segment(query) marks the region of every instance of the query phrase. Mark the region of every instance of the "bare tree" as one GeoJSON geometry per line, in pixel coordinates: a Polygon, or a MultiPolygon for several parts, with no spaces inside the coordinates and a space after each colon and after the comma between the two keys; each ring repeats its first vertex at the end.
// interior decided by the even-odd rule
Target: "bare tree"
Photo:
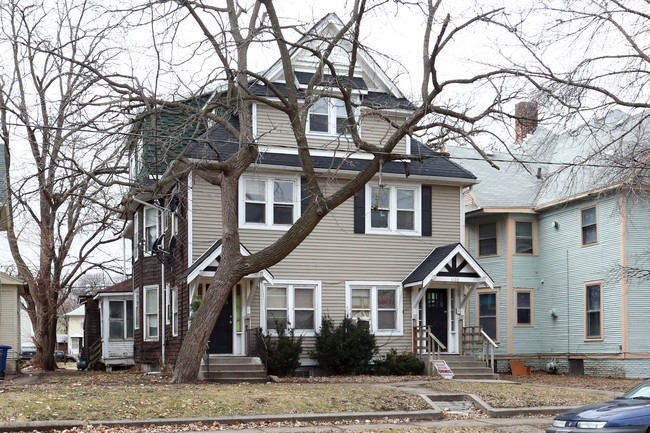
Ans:
{"type": "Polygon", "coordinates": [[[119,192],[107,186],[120,170],[115,168],[110,133],[120,126],[117,114],[106,91],[89,69],[101,70],[112,60],[112,51],[106,47],[106,41],[115,25],[103,17],[87,2],[58,2],[53,5],[47,3],[13,0],[0,4],[0,46],[3,62],[0,68],[0,130],[6,158],[6,182],[8,186],[7,238],[19,275],[28,284],[23,300],[35,330],[37,352],[34,362],[46,371],[57,368],[52,354],[55,348],[57,313],[77,279],[93,268],[112,266],[114,259],[101,250],[117,237],[116,215],[110,208],[120,197],[119,192]],[[95,181],[104,178],[103,185],[95,181]]]}
{"type": "MultiPolygon", "coordinates": [[[[145,80],[105,80],[140,109],[138,119],[149,119],[156,139],[164,134],[155,132],[157,116],[163,113],[181,113],[217,125],[235,138],[237,149],[232,155],[216,160],[190,160],[159,140],[160,147],[168,159],[176,159],[175,168],[160,179],[159,189],[191,170],[221,190],[222,252],[220,264],[180,349],[171,382],[195,381],[208,337],[231,289],[242,277],[274,265],[291,253],[332,210],[350,198],[378,173],[386,163],[408,159],[416,161],[436,155],[429,152],[408,155],[394,151],[397,145],[407,134],[427,140],[434,148],[448,141],[462,141],[479,149],[476,139],[484,135],[493,140],[502,139],[489,126],[504,117],[503,106],[517,96],[517,89],[506,84],[508,78],[518,76],[512,68],[490,67],[476,62],[473,68],[449,68],[446,62],[454,62],[462,51],[457,42],[465,34],[478,39],[492,25],[496,31],[502,31],[505,24],[493,25],[503,17],[501,9],[471,9],[471,14],[449,15],[439,1],[389,4],[385,2],[358,0],[351,2],[337,32],[326,36],[315,31],[312,25],[281,18],[272,0],[244,1],[227,0],[224,8],[205,3],[182,0],[175,3],[147,3],[136,10],[141,18],[147,13],[153,30],[151,44],[159,68],[145,80]],[[259,156],[258,139],[253,133],[251,106],[254,102],[282,112],[290,128],[310,194],[310,202],[302,216],[275,242],[249,256],[241,255],[237,215],[238,185],[241,175],[253,165],[259,156]],[[398,121],[390,115],[390,107],[364,106],[363,116],[377,116],[392,128],[381,144],[366,142],[359,132],[360,120],[355,114],[359,104],[353,96],[352,86],[355,69],[362,49],[363,29],[368,16],[385,16],[387,7],[394,8],[387,13],[398,13],[401,8],[415,9],[424,22],[421,44],[421,80],[411,114],[398,121]],[[310,107],[321,97],[336,97],[346,106],[348,137],[354,152],[372,155],[367,165],[351,179],[338,179],[337,189],[325,191],[315,170],[306,130],[306,123],[310,107]],[[189,95],[162,98],[159,91],[164,73],[189,64],[177,59],[165,64],[165,54],[170,47],[180,45],[181,28],[199,29],[203,38],[191,47],[191,61],[201,53],[210,59],[210,72],[190,83],[179,79],[179,87],[194,88],[189,95]],[[277,53],[285,77],[293,76],[292,54],[298,49],[308,50],[318,69],[306,88],[300,88],[290,79],[282,88],[251,68],[254,49],[262,46],[277,53]],[[335,59],[341,46],[345,47],[347,64],[344,68],[335,59]],[[322,76],[332,76],[329,90],[317,85],[322,76]],[[252,90],[251,81],[268,89],[266,95],[252,90]],[[201,104],[187,103],[207,94],[211,96],[201,104]]],[[[215,152],[219,152],[218,143],[212,143],[215,152]]]]}

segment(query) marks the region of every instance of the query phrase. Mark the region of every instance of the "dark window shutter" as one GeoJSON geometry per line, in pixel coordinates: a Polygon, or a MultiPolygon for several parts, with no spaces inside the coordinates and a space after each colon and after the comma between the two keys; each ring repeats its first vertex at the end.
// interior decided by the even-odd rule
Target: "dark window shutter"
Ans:
{"type": "Polygon", "coordinates": [[[422,229],[422,236],[432,236],[432,187],[429,185],[423,185],[422,188],[421,219],[422,229]]]}
{"type": "Polygon", "coordinates": [[[354,233],[365,233],[365,186],[358,191],[354,197],[354,233]]]}
{"type": "Polygon", "coordinates": [[[311,193],[308,186],[307,180],[305,177],[301,177],[301,215],[304,214],[310,202],[311,193]]]}

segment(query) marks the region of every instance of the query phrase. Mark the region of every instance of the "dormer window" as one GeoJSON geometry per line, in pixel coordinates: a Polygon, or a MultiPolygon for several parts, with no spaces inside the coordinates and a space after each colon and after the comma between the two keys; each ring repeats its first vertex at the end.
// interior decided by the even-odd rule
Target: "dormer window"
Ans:
{"type": "Polygon", "coordinates": [[[347,134],[348,119],[344,101],[334,98],[320,98],[310,107],[307,125],[307,131],[311,133],[335,135],[347,134]]]}

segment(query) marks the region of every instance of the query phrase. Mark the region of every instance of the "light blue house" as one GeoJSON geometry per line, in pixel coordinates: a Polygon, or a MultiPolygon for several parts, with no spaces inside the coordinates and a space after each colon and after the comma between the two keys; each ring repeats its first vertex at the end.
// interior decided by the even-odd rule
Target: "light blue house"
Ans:
{"type": "MultiPolygon", "coordinates": [[[[478,289],[466,308],[466,325],[479,324],[499,345],[496,358],[499,371],[507,371],[509,359],[523,360],[534,369],[546,368],[552,360],[559,371],[622,377],[650,377],[650,281],[639,277],[635,269],[649,270],[650,208],[642,172],[621,161],[621,156],[632,154],[642,157],[638,149],[647,144],[650,132],[645,123],[618,112],[612,112],[603,120],[593,121],[577,131],[556,135],[532,122],[524,132],[518,124],[517,162],[510,153],[489,154],[501,170],[490,167],[472,148],[452,147],[447,149],[455,160],[478,177],[481,182],[466,192],[466,248],[494,280],[496,290],[478,289]],[[603,154],[585,161],[595,147],[608,147],[603,154]],[[629,132],[622,141],[615,139],[627,128],[629,132]],[[580,163],[579,167],[565,166],[565,162],[580,163]]],[[[528,102],[516,108],[531,108],[528,102]]]]}

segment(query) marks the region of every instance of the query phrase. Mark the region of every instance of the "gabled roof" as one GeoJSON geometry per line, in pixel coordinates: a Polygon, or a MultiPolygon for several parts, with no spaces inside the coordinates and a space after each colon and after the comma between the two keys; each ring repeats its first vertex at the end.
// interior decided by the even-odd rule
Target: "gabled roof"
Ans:
{"type": "MultiPolygon", "coordinates": [[[[204,272],[211,273],[215,272],[220,262],[222,247],[222,241],[220,238],[208,248],[178,279],[186,279],[188,284],[199,276],[204,272]]],[[[273,280],[273,275],[266,269],[260,272],[260,276],[271,283],[273,280]]],[[[240,242],[240,250],[241,254],[247,256],[251,254],[249,250],[247,250],[240,242]]]]}
{"type": "Polygon", "coordinates": [[[110,293],[114,293],[131,292],[133,291],[132,282],[132,278],[129,278],[121,282],[115,284],[104,289],[97,291],[97,294],[110,293]]]}
{"type": "Polygon", "coordinates": [[[85,305],[82,305],[67,313],[65,313],[65,316],[84,316],[85,314],[85,305]]]}
{"type": "Polygon", "coordinates": [[[515,153],[493,152],[489,155],[501,169],[493,169],[473,148],[449,146],[447,150],[455,161],[470,170],[478,176],[480,183],[471,188],[475,204],[466,207],[466,211],[490,208],[525,208],[538,211],[557,204],[583,198],[588,194],[601,193],[619,185],[626,180],[631,183],[648,183],[642,172],[636,172],[630,161],[632,154],[640,160],[647,157],[644,149],[650,140],[650,119],[645,117],[648,113],[630,115],[614,109],[602,118],[593,119],[577,128],[557,134],[540,126],[517,147],[513,146],[515,153]]]}
{"type": "Polygon", "coordinates": [[[26,283],[24,281],[17,278],[11,276],[2,272],[0,272],[0,285],[13,285],[22,286],[26,283]]]}
{"type": "Polygon", "coordinates": [[[426,287],[432,280],[475,283],[483,283],[489,287],[494,289],[494,283],[492,279],[464,247],[459,242],[434,248],[428,256],[402,281],[404,287],[419,286],[426,287]]]}

